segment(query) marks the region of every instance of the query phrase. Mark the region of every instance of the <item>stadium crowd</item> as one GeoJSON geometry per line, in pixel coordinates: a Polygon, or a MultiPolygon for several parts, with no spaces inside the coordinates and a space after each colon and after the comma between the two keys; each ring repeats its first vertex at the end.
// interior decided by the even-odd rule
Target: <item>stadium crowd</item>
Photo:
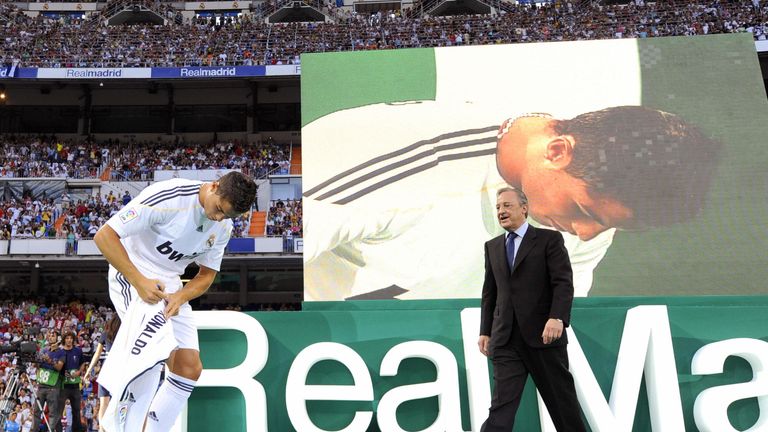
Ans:
{"type": "Polygon", "coordinates": [[[128,144],[113,140],[97,143],[88,141],[79,143],[58,139],[54,136],[9,136],[0,138],[0,178],[45,177],[96,178],[109,166],[111,179],[118,181],[135,180],[152,181],[155,170],[238,169],[255,178],[261,178],[269,174],[287,174],[290,166],[290,145],[278,143],[271,138],[255,143],[242,143],[236,140],[196,146],[177,143],[133,142],[128,144]]]}
{"type": "Polygon", "coordinates": [[[29,195],[19,200],[0,201],[0,239],[23,238],[66,238],[74,243],[78,238],[92,237],[101,225],[121,207],[118,203],[104,200],[97,200],[95,196],[86,201],[80,200],[70,205],[70,199],[66,191],[59,199],[59,203],[54,203],[54,199],[45,197],[33,199],[29,195]],[[57,227],[56,221],[63,216],[57,227]]]}
{"type": "MultiPolygon", "coordinates": [[[[48,337],[52,334],[56,335],[54,340],[57,345],[62,345],[64,335],[71,332],[75,338],[74,346],[83,352],[83,370],[91,360],[114,313],[110,307],[76,300],[66,303],[51,303],[27,299],[21,300],[28,293],[16,292],[12,295],[5,289],[0,289],[3,298],[0,302],[0,347],[4,353],[0,355],[0,408],[8,409],[0,414],[5,414],[7,420],[17,424],[18,428],[7,423],[0,425],[0,430],[33,431],[33,418],[39,392],[38,371],[45,362],[41,354],[51,341],[48,337]],[[18,352],[20,342],[34,342],[39,354],[25,357],[18,352]],[[17,378],[17,388],[8,388],[14,384],[12,378],[17,378]],[[20,300],[8,300],[12,297],[20,300]]],[[[79,407],[72,407],[69,400],[59,406],[62,412],[62,427],[64,431],[71,430],[74,417],[71,409],[78,409],[82,430],[90,432],[99,430],[98,420],[99,404],[97,379],[103,357],[94,366],[91,373],[82,376],[81,399],[79,407]]],[[[216,307],[221,310],[240,311],[244,310],[273,311],[291,311],[300,309],[299,303],[266,303],[249,305],[245,307],[234,305],[216,307]]],[[[40,430],[46,430],[44,422],[40,422],[40,430]]],[[[52,407],[45,407],[49,418],[52,407]]]]}
{"type": "Polygon", "coordinates": [[[44,137],[8,136],[0,138],[0,178],[37,177],[61,177],[78,178],[97,177],[104,155],[110,150],[91,143],[74,143],[66,141],[57,140],[53,137],[44,137]]]}
{"type": "Polygon", "coordinates": [[[557,2],[542,6],[517,5],[499,0],[490,0],[499,14],[443,17],[417,16],[425,3],[417,2],[411,12],[358,14],[344,10],[330,10],[336,22],[314,23],[266,24],[261,14],[245,14],[238,18],[219,20],[198,18],[181,24],[152,25],[102,26],[99,20],[56,20],[27,16],[7,3],[0,5],[0,22],[4,21],[3,43],[0,47],[0,64],[16,63],[28,67],[159,67],[279,64],[298,64],[300,53],[376,49],[614,38],[649,37],[748,32],[757,40],[765,40],[768,29],[768,2],[736,0],[702,0],[655,2],[633,1],[626,5],[603,5],[598,2],[557,2]]]}
{"type": "MultiPolygon", "coordinates": [[[[75,347],[81,350],[85,359],[89,361],[104,331],[105,324],[110,320],[114,312],[109,308],[88,303],[73,302],[65,304],[40,303],[29,300],[17,301],[3,300],[0,304],[0,345],[6,351],[22,342],[34,342],[39,351],[46,347],[48,335],[55,334],[56,345],[62,343],[62,335],[69,333],[75,334],[75,347]]],[[[16,351],[0,355],[0,391],[3,407],[9,410],[6,419],[17,423],[19,428],[14,430],[31,431],[39,387],[38,378],[39,365],[43,363],[39,356],[32,361],[21,361],[20,356],[16,351]],[[17,378],[18,390],[12,393],[8,386],[13,384],[11,377],[17,378]],[[18,375],[13,374],[18,370],[18,375]]],[[[62,419],[65,430],[71,429],[73,416],[72,409],[78,410],[82,424],[90,431],[98,431],[98,423],[95,415],[98,411],[98,399],[95,392],[98,384],[94,381],[97,374],[93,374],[82,380],[82,397],[79,406],[72,407],[68,402],[56,408],[66,413],[62,419]]],[[[49,414],[55,408],[46,407],[49,414]]],[[[3,430],[9,430],[7,421],[3,430]]]]}
{"type": "Polygon", "coordinates": [[[266,227],[266,234],[269,236],[281,236],[285,238],[302,237],[303,233],[302,229],[303,223],[302,200],[274,200],[270,202],[270,207],[267,214],[266,227]]]}
{"type": "Polygon", "coordinates": [[[154,170],[238,169],[255,178],[261,178],[269,174],[288,174],[290,166],[290,145],[277,143],[269,137],[266,141],[251,144],[234,141],[220,142],[202,146],[160,144],[143,142],[130,146],[108,143],[108,147],[111,151],[111,160],[110,164],[113,169],[113,180],[152,180],[154,170]]]}
{"type": "MultiPolygon", "coordinates": [[[[133,198],[127,190],[120,198],[111,192],[100,197],[95,194],[84,199],[72,200],[66,192],[55,199],[46,197],[33,199],[30,195],[18,200],[0,201],[0,240],[32,238],[55,238],[67,240],[66,253],[71,254],[75,252],[78,239],[91,239],[104,223],[133,198]]],[[[243,237],[248,231],[249,216],[246,214],[233,220],[232,238],[243,237]]]]}

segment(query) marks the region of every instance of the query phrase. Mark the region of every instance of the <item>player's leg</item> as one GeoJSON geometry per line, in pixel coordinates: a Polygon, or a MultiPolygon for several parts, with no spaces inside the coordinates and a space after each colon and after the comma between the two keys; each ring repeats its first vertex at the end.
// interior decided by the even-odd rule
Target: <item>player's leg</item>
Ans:
{"type": "Polygon", "coordinates": [[[146,422],[145,432],[166,432],[172,427],[190,396],[202,371],[202,367],[198,350],[180,349],[174,352],[168,362],[165,379],[152,402],[146,422]]]}
{"type": "Polygon", "coordinates": [[[191,307],[187,303],[181,307],[179,314],[172,318],[174,332],[180,348],[173,352],[167,363],[168,367],[165,379],[150,406],[146,424],[145,432],[167,432],[172,427],[191,394],[202,371],[202,363],[200,359],[196,327],[193,320],[191,307]]]}
{"type": "Polygon", "coordinates": [[[149,408],[159,384],[161,372],[163,368],[163,361],[147,370],[137,377],[133,379],[119,396],[112,396],[99,423],[105,430],[112,431],[136,432],[142,430],[149,408]]]}

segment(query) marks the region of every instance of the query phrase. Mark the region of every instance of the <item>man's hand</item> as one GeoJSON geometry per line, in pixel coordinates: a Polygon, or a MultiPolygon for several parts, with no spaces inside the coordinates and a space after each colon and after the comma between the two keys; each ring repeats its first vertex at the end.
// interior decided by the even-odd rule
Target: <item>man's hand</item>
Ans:
{"type": "Polygon", "coordinates": [[[143,278],[136,284],[134,286],[142,300],[149,304],[155,304],[162,300],[166,299],[168,295],[164,292],[165,288],[164,285],[160,280],[154,279],[143,278]]]}
{"type": "Polygon", "coordinates": [[[545,326],[544,330],[542,334],[543,344],[549,344],[557,340],[562,336],[563,330],[563,323],[559,320],[553,318],[549,318],[545,326]]]}
{"type": "Polygon", "coordinates": [[[483,355],[487,356],[489,355],[488,348],[490,340],[490,337],[486,335],[481,335],[479,338],[478,342],[478,346],[480,351],[483,355]]]}
{"type": "Polygon", "coordinates": [[[182,290],[179,290],[171,294],[166,297],[166,306],[164,310],[164,314],[166,319],[172,318],[170,317],[177,315],[181,306],[189,300],[183,295],[182,290]]]}

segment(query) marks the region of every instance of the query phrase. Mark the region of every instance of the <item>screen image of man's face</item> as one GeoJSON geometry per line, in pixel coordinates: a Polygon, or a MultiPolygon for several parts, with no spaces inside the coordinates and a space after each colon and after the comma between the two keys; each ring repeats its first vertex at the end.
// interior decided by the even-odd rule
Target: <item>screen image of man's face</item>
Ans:
{"type": "Polygon", "coordinates": [[[501,176],[509,184],[522,188],[529,198],[529,213],[536,221],[576,236],[585,241],[590,239],[611,228],[632,228],[632,211],[617,200],[591,191],[586,182],[571,175],[565,169],[569,164],[573,147],[579,144],[572,138],[556,135],[551,125],[554,120],[542,116],[524,117],[509,120],[502,126],[497,148],[497,167],[501,176]]]}

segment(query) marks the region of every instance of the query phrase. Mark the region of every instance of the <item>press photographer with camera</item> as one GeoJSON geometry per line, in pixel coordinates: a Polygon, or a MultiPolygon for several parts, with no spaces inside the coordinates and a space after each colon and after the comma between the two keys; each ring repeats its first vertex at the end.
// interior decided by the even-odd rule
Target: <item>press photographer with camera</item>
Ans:
{"type": "Polygon", "coordinates": [[[80,386],[85,369],[87,365],[81,348],[75,345],[75,334],[72,332],[66,332],[63,336],[63,345],[60,349],[62,358],[64,364],[63,387],[60,394],[59,404],[59,416],[67,398],[69,400],[72,408],[72,418],[68,419],[72,427],[72,432],[82,432],[82,427],[80,413],[82,394],[80,386]]]}
{"type": "Polygon", "coordinates": [[[65,363],[65,352],[59,348],[58,335],[55,330],[51,330],[47,335],[46,344],[41,350],[38,355],[39,367],[36,374],[38,384],[37,399],[38,403],[34,407],[35,414],[33,415],[34,421],[32,431],[38,431],[40,425],[42,412],[40,411],[47,402],[49,414],[49,424],[50,430],[57,430],[61,417],[62,412],[60,402],[60,397],[62,380],[61,373],[65,363]]]}

